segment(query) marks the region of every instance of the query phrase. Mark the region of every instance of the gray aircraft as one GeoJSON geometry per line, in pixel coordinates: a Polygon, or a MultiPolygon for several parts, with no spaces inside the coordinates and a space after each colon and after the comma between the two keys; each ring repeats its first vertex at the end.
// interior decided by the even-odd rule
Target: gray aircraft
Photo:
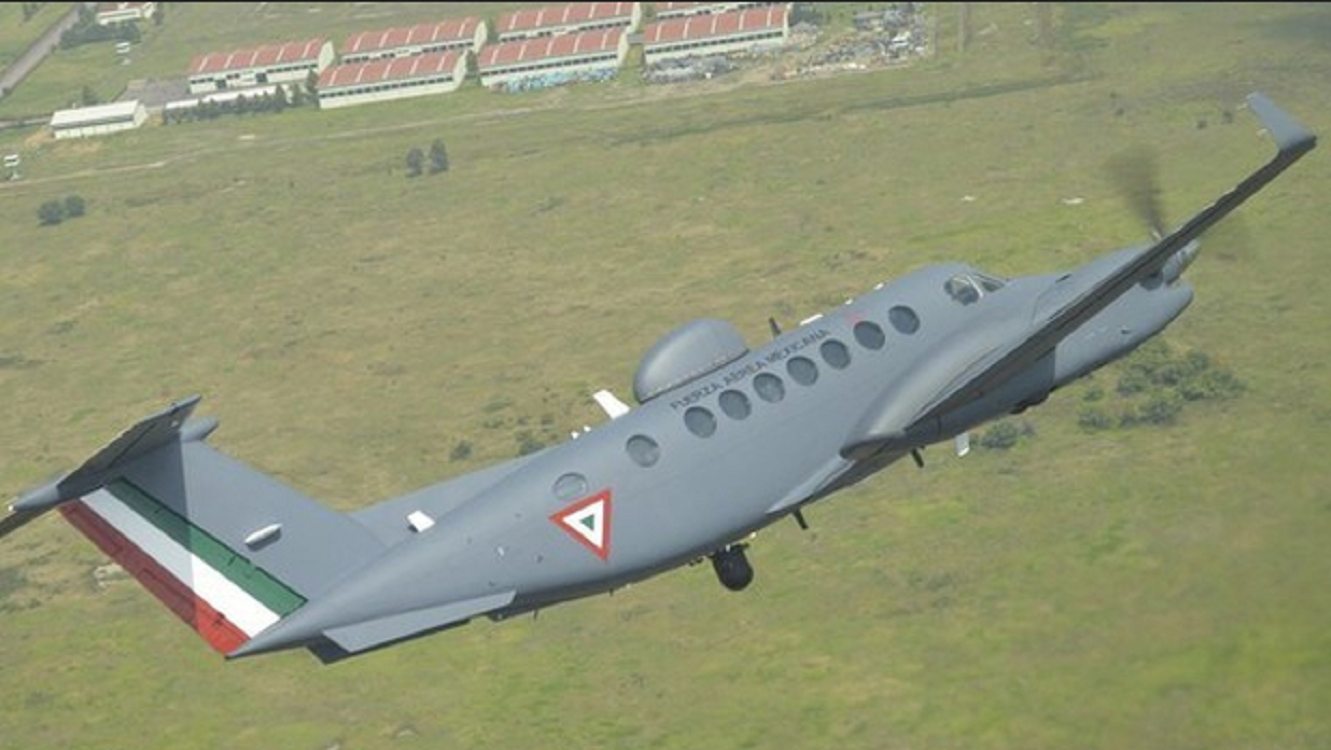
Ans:
{"type": "Polygon", "coordinates": [[[1054,390],[1127,353],[1166,327],[1194,297],[1182,274],[1198,253],[1200,235],[1316,146],[1316,137],[1259,92],[1246,101],[1278,148],[1273,158],[1179,227],[1144,246],[1115,251],[1069,271],[1003,279],[962,264],[925,267],[784,332],[772,322],[773,340],[751,350],[733,326],[714,318],[692,321],[665,335],[646,352],[634,376],[632,408],[605,390],[594,395],[610,419],[555,446],[352,512],[339,513],[206,444],[217,420],[191,418],[199,397],[183,399],[131,427],[75,470],[18,497],[0,526],[0,537],[54,508],[228,658],[303,647],[327,663],[460,625],[481,615],[496,620],[611,590],[691,562],[709,559],[726,589],[743,590],[754,576],[744,551],[750,534],[789,515],[804,527],[803,507],[843,489],[932,444],[951,441],[965,453],[969,429],[1040,403],[1054,390]]]}

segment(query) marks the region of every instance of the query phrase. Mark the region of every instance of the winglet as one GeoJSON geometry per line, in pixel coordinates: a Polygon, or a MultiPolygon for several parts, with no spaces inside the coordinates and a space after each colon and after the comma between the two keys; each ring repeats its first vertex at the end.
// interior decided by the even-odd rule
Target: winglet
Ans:
{"type": "MultiPolygon", "coordinates": [[[[92,491],[106,482],[112,470],[179,438],[181,427],[202,397],[195,395],[176,402],[161,411],[142,420],[127,430],[72,472],[58,479],[23,493],[10,507],[16,513],[39,513],[92,491]]],[[[195,433],[201,430],[190,430],[195,433]]]]}
{"type": "Polygon", "coordinates": [[[1299,123],[1267,97],[1259,92],[1254,92],[1247,97],[1247,102],[1281,152],[1304,152],[1313,148],[1316,144],[1316,136],[1299,123]]]}

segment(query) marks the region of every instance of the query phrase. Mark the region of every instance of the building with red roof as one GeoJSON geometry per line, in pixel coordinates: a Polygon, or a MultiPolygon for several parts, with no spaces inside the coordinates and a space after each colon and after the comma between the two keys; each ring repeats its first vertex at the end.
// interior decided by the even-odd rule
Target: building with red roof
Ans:
{"type": "Polygon", "coordinates": [[[488,26],[484,19],[477,17],[464,18],[375,31],[360,32],[349,36],[341,49],[340,60],[344,64],[454,50],[478,52],[488,37],[488,26]]]}
{"type": "Polygon", "coordinates": [[[322,73],[334,60],[333,44],[321,37],[302,41],[265,45],[255,48],[197,55],[190,64],[188,76],[189,93],[198,94],[221,90],[272,84],[304,83],[311,72],[322,73]]]}
{"type": "Polygon", "coordinates": [[[619,28],[628,31],[636,29],[642,18],[642,3],[572,3],[514,11],[502,14],[496,23],[496,32],[500,42],[522,39],[561,35],[600,29],[619,28]]]}
{"type": "Polygon", "coordinates": [[[446,93],[456,90],[466,78],[468,51],[453,49],[441,52],[431,52],[403,57],[377,59],[364,62],[346,63],[325,69],[319,78],[318,95],[320,110],[406,98],[446,93]]]}
{"type": "Polygon", "coordinates": [[[659,2],[653,4],[653,12],[655,20],[662,20],[693,15],[700,15],[731,12],[745,9],[778,4],[769,2],[722,2],[718,3],[696,2],[659,2]]]}
{"type": "Polygon", "coordinates": [[[592,31],[509,41],[483,47],[477,59],[481,85],[492,88],[514,85],[529,80],[545,81],[553,84],[576,80],[597,80],[615,74],[622,66],[628,52],[628,36],[623,26],[592,31]]]}
{"type": "Polygon", "coordinates": [[[751,53],[783,46],[789,38],[789,4],[782,4],[722,13],[689,15],[654,22],[647,25],[643,32],[644,62],[649,65],[665,59],[695,56],[751,53]]]}

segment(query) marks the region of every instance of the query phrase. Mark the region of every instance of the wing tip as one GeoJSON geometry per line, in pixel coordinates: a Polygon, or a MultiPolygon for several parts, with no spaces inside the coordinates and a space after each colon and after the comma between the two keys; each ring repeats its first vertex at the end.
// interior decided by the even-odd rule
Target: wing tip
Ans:
{"type": "Polygon", "coordinates": [[[1317,139],[1315,134],[1300,123],[1268,97],[1259,91],[1255,91],[1246,98],[1248,106],[1257,117],[1282,153],[1296,152],[1300,153],[1310,150],[1315,147],[1317,139]]]}

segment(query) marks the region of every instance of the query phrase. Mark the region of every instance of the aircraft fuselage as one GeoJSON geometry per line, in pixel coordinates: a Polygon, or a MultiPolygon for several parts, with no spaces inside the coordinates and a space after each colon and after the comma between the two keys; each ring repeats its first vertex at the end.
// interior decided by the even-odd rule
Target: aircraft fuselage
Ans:
{"type": "Polygon", "coordinates": [[[943,440],[1046,397],[1050,391],[1126,353],[1171,322],[1193,298],[1187,283],[1140,285],[1081,326],[1047,356],[1000,388],[926,425],[913,424],[910,418],[949,385],[1011,341],[1021,340],[1052,305],[1092,284],[1133,252],[1111,254],[1074,272],[997,280],[962,264],[928,267],[885,285],[784,333],[759,348],[652,398],[624,415],[537,454],[487,488],[437,518],[434,523],[293,616],[289,638],[387,614],[452,601],[483,601],[502,592],[514,592],[509,604],[486,614],[496,619],[612,589],[717,552],[809,503],[880,470],[911,450],[943,440]],[[859,457],[842,455],[851,434],[884,419],[904,440],[859,457]]]}

